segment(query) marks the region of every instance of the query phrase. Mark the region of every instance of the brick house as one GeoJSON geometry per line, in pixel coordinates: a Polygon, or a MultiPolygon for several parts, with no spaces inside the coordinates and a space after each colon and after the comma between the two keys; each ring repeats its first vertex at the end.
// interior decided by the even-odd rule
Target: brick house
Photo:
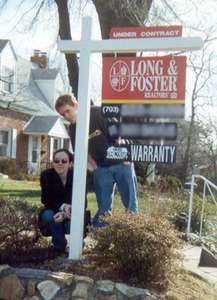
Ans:
{"type": "Polygon", "coordinates": [[[0,159],[14,159],[18,168],[24,169],[30,173],[38,173],[50,163],[52,159],[53,152],[60,147],[69,147],[69,139],[66,127],[62,120],[57,114],[54,109],[55,99],[62,93],[66,91],[63,80],[57,69],[48,68],[48,59],[45,53],[36,50],[29,61],[17,56],[10,41],[8,40],[0,40],[0,159]]]}

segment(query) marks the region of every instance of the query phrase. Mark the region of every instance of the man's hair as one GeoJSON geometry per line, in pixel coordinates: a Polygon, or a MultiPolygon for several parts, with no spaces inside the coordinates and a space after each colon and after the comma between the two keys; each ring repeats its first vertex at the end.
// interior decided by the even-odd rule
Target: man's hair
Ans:
{"type": "Polygon", "coordinates": [[[64,106],[62,105],[66,105],[75,106],[77,103],[77,101],[75,97],[72,93],[66,93],[68,94],[64,94],[58,97],[56,101],[55,106],[56,111],[58,111],[60,107],[64,106]]]}

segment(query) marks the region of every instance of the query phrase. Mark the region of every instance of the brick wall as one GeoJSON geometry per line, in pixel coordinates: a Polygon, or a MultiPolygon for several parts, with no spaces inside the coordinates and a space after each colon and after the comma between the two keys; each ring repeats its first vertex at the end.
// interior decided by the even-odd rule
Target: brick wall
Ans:
{"type": "Polygon", "coordinates": [[[17,130],[17,151],[16,155],[17,165],[22,164],[27,161],[28,153],[28,136],[23,134],[22,130],[24,126],[31,117],[31,115],[9,109],[4,108],[0,108],[0,128],[16,128],[17,130]]]}
{"type": "MultiPolygon", "coordinates": [[[[28,140],[29,136],[22,133],[23,128],[32,116],[21,112],[15,111],[10,109],[0,108],[0,128],[17,128],[17,146],[16,159],[17,167],[25,168],[26,168],[27,164],[28,156],[28,140]]],[[[41,141],[41,169],[45,169],[50,167],[50,146],[49,148],[50,142],[50,137],[46,136],[42,136],[41,141]]],[[[65,139],[64,143],[64,147],[69,148],[69,140],[65,139]]]]}

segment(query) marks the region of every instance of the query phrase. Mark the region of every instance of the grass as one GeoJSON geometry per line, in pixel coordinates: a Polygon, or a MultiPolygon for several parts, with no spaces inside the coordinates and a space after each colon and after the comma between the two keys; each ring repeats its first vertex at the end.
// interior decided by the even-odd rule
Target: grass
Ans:
{"type": "MultiPolygon", "coordinates": [[[[0,182],[0,197],[14,199],[14,198],[19,199],[23,201],[27,201],[29,203],[39,205],[41,204],[40,195],[41,197],[40,186],[40,185],[38,181],[30,182],[32,181],[22,181],[7,179],[1,179],[0,182]]],[[[96,213],[97,207],[96,199],[94,193],[89,193],[88,196],[88,209],[90,209],[92,214],[96,213]]],[[[122,204],[121,203],[120,198],[117,194],[115,197],[114,204],[114,208],[121,208],[122,204]]]]}
{"type": "MultiPolygon", "coordinates": [[[[40,194],[40,186],[39,181],[25,181],[6,179],[0,179],[0,197],[8,198],[12,199],[16,198],[39,206],[41,205],[40,194]]],[[[155,188],[144,186],[139,186],[138,193],[138,197],[139,207],[140,211],[149,214],[155,213],[156,214],[167,215],[170,208],[170,203],[175,200],[170,195],[165,193],[161,193],[155,188]]],[[[95,193],[88,193],[88,207],[91,211],[92,216],[94,215],[97,209],[97,205],[96,200],[95,193]]],[[[115,195],[113,203],[113,209],[123,209],[123,207],[118,191],[115,195]]]]}
{"type": "MultiPolygon", "coordinates": [[[[13,198],[20,199],[24,201],[26,201],[32,204],[40,205],[41,202],[40,197],[41,193],[40,192],[40,186],[38,181],[22,181],[7,179],[1,179],[0,182],[0,197],[8,198],[13,199],[13,198]]],[[[92,215],[94,215],[97,209],[97,205],[96,200],[95,193],[88,193],[88,207],[91,211],[92,215]]],[[[115,209],[119,209],[123,208],[118,192],[117,194],[116,192],[113,203],[113,208],[115,209]]],[[[144,209],[144,202],[141,196],[140,197],[140,206],[144,209]]]]}
{"type": "Polygon", "coordinates": [[[14,199],[14,198],[23,200],[28,202],[32,204],[36,204],[39,205],[40,203],[40,189],[39,182],[21,181],[14,180],[8,179],[1,179],[0,182],[0,197],[14,199]]]}
{"type": "MultiPolygon", "coordinates": [[[[180,270],[177,275],[174,281],[170,282],[167,292],[159,299],[170,300],[217,300],[217,293],[215,288],[206,281],[191,273],[184,270],[180,270]]],[[[34,182],[26,181],[19,181],[7,179],[0,179],[0,198],[4,197],[18,199],[25,201],[31,204],[41,205],[40,196],[40,187],[39,182],[35,181],[34,182]]],[[[144,212],[148,214],[154,213],[156,214],[167,215],[170,209],[170,204],[178,199],[177,195],[174,197],[167,193],[160,193],[158,189],[144,186],[140,186],[138,191],[140,211],[144,212]]],[[[92,215],[96,212],[97,206],[94,193],[88,193],[88,207],[91,211],[92,215]]],[[[118,209],[123,208],[118,192],[115,196],[113,208],[118,209]]]]}
{"type": "Polygon", "coordinates": [[[169,287],[164,299],[167,300],[217,300],[217,292],[216,288],[204,279],[190,272],[180,269],[176,277],[173,281],[174,282],[170,282],[169,287]]]}

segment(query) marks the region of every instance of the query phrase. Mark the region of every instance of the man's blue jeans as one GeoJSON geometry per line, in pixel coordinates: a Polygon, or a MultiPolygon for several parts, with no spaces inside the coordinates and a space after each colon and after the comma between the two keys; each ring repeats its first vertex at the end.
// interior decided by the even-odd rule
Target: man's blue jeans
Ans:
{"type": "Polygon", "coordinates": [[[56,212],[55,212],[51,209],[44,209],[41,216],[43,222],[47,223],[50,229],[52,236],[52,241],[54,248],[54,250],[60,251],[64,251],[67,244],[67,241],[65,237],[65,234],[69,234],[70,232],[70,221],[69,219],[65,219],[63,222],[59,223],[55,223],[53,217],[54,216],[56,212]]]}
{"type": "Polygon", "coordinates": [[[93,225],[96,227],[100,227],[104,225],[99,217],[105,215],[111,215],[113,196],[114,196],[115,184],[116,184],[121,197],[122,202],[127,211],[135,213],[139,212],[138,211],[138,202],[136,193],[137,189],[137,185],[136,176],[133,163],[121,163],[105,167],[98,166],[94,172],[94,184],[97,201],[98,206],[98,210],[93,220],[93,225]]]}

